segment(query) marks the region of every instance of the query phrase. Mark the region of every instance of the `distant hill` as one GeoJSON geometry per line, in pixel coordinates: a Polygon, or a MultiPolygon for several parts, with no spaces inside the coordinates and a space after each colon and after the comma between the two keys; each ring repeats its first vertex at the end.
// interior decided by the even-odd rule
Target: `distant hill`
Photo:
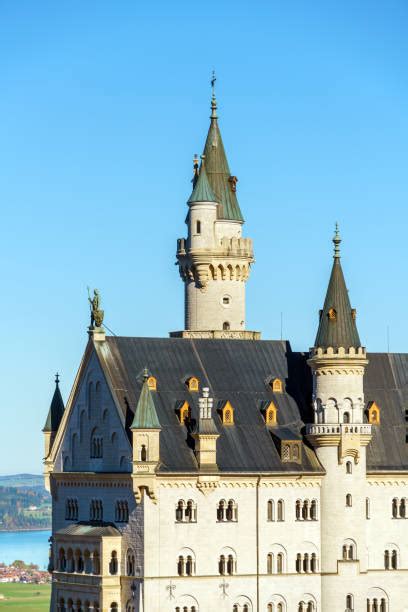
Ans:
{"type": "Polygon", "coordinates": [[[45,529],[50,528],[51,522],[51,498],[49,494],[45,489],[44,484],[43,477],[39,475],[25,474],[18,474],[9,476],[0,476],[0,531],[9,531],[23,529],[45,529]]]}
{"type": "Polygon", "coordinates": [[[0,476],[0,487],[26,487],[35,488],[39,487],[44,488],[44,479],[42,475],[24,474],[18,474],[14,475],[0,476]]]}

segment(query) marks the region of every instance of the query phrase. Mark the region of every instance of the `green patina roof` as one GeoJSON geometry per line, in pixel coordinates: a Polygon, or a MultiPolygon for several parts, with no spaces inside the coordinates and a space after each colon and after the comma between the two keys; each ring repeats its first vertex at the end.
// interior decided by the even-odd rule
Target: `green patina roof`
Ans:
{"type": "Polygon", "coordinates": [[[206,202],[217,202],[216,198],[212,189],[209,183],[205,167],[204,158],[201,164],[200,172],[194,186],[193,191],[187,203],[206,202]]]}
{"type": "Polygon", "coordinates": [[[58,374],[56,377],[56,386],[44,427],[42,432],[55,432],[57,431],[63,415],[64,411],[64,405],[59,386],[58,374]]]}
{"type": "Polygon", "coordinates": [[[333,240],[335,247],[334,261],[323,309],[321,313],[319,326],[315,342],[315,347],[327,348],[330,347],[336,348],[341,347],[348,348],[353,347],[358,348],[361,344],[355,320],[355,312],[351,307],[346,285],[340,261],[339,246],[341,241],[336,227],[336,234],[333,240]],[[334,312],[330,315],[332,308],[334,312]]]}
{"type": "Polygon", "coordinates": [[[204,149],[206,171],[209,183],[215,195],[216,200],[220,205],[219,218],[240,221],[244,221],[234,189],[234,182],[230,180],[231,175],[218,123],[216,112],[217,105],[214,96],[212,102],[212,110],[211,121],[204,149]]]}
{"type": "Polygon", "coordinates": [[[136,409],[131,427],[131,429],[160,429],[161,427],[157,415],[152,395],[147,382],[148,376],[145,374],[142,388],[136,409]]]}

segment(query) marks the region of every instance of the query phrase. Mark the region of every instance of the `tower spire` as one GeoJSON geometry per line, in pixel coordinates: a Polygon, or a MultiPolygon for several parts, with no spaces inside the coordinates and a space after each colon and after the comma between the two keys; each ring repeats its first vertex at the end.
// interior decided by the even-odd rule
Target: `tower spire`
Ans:
{"type": "Polygon", "coordinates": [[[348,293],[340,261],[340,246],[341,240],[338,225],[336,222],[335,233],[333,240],[334,248],[333,265],[323,308],[320,312],[320,317],[319,326],[314,346],[317,348],[326,348],[331,347],[335,349],[342,347],[347,350],[351,347],[358,348],[361,344],[356,324],[356,310],[351,307],[348,293]]]}

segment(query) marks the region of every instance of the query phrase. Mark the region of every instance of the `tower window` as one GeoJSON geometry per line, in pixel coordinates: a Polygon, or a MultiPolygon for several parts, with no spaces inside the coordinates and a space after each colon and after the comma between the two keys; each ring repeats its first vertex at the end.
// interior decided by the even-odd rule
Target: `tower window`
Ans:
{"type": "Polygon", "coordinates": [[[346,497],[346,505],[347,507],[351,507],[352,505],[352,498],[351,494],[347,494],[346,497]]]}
{"type": "Polygon", "coordinates": [[[223,325],[223,330],[225,331],[229,331],[230,329],[230,323],[228,322],[224,322],[223,325]]]}
{"type": "Polygon", "coordinates": [[[352,462],[348,461],[346,464],[346,472],[347,474],[351,474],[352,472],[352,462]]]}
{"type": "Polygon", "coordinates": [[[201,221],[197,220],[196,223],[196,232],[197,234],[201,234],[201,221]]]}
{"type": "Polygon", "coordinates": [[[230,303],[230,298],[228,296],[224,296],[222,300],[223,305],[229,305],[230,303]]]}

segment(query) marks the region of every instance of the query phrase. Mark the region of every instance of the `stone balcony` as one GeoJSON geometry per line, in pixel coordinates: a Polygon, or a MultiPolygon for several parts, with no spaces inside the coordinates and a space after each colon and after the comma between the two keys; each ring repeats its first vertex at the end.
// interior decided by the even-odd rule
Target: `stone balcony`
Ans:
{"type": "MultiPolygon", "coordinates": [[[[223,237],[216,242],[214,246],[208,249],[203,249],[203,253],[207,252],[211,252],[211,255],[217,258],[230,257],[244,258],[253,261],[253,248],[252,239],[248,238],[229,238],[223,237]]],[[[183,238],[177,239],[177,257],[184,257],[190,253],[191,249],[188,249],[187,244],[187,239],[183,238]]]]}
{"type": "Polygon", "coordinates": [[[310,424],[306,425],[306,435],[339,435],[350,434],[367,435],[371,435],[371,430],[372,426],[368,424],[358,424],[349,423],[345,424],[310,424]]]}

